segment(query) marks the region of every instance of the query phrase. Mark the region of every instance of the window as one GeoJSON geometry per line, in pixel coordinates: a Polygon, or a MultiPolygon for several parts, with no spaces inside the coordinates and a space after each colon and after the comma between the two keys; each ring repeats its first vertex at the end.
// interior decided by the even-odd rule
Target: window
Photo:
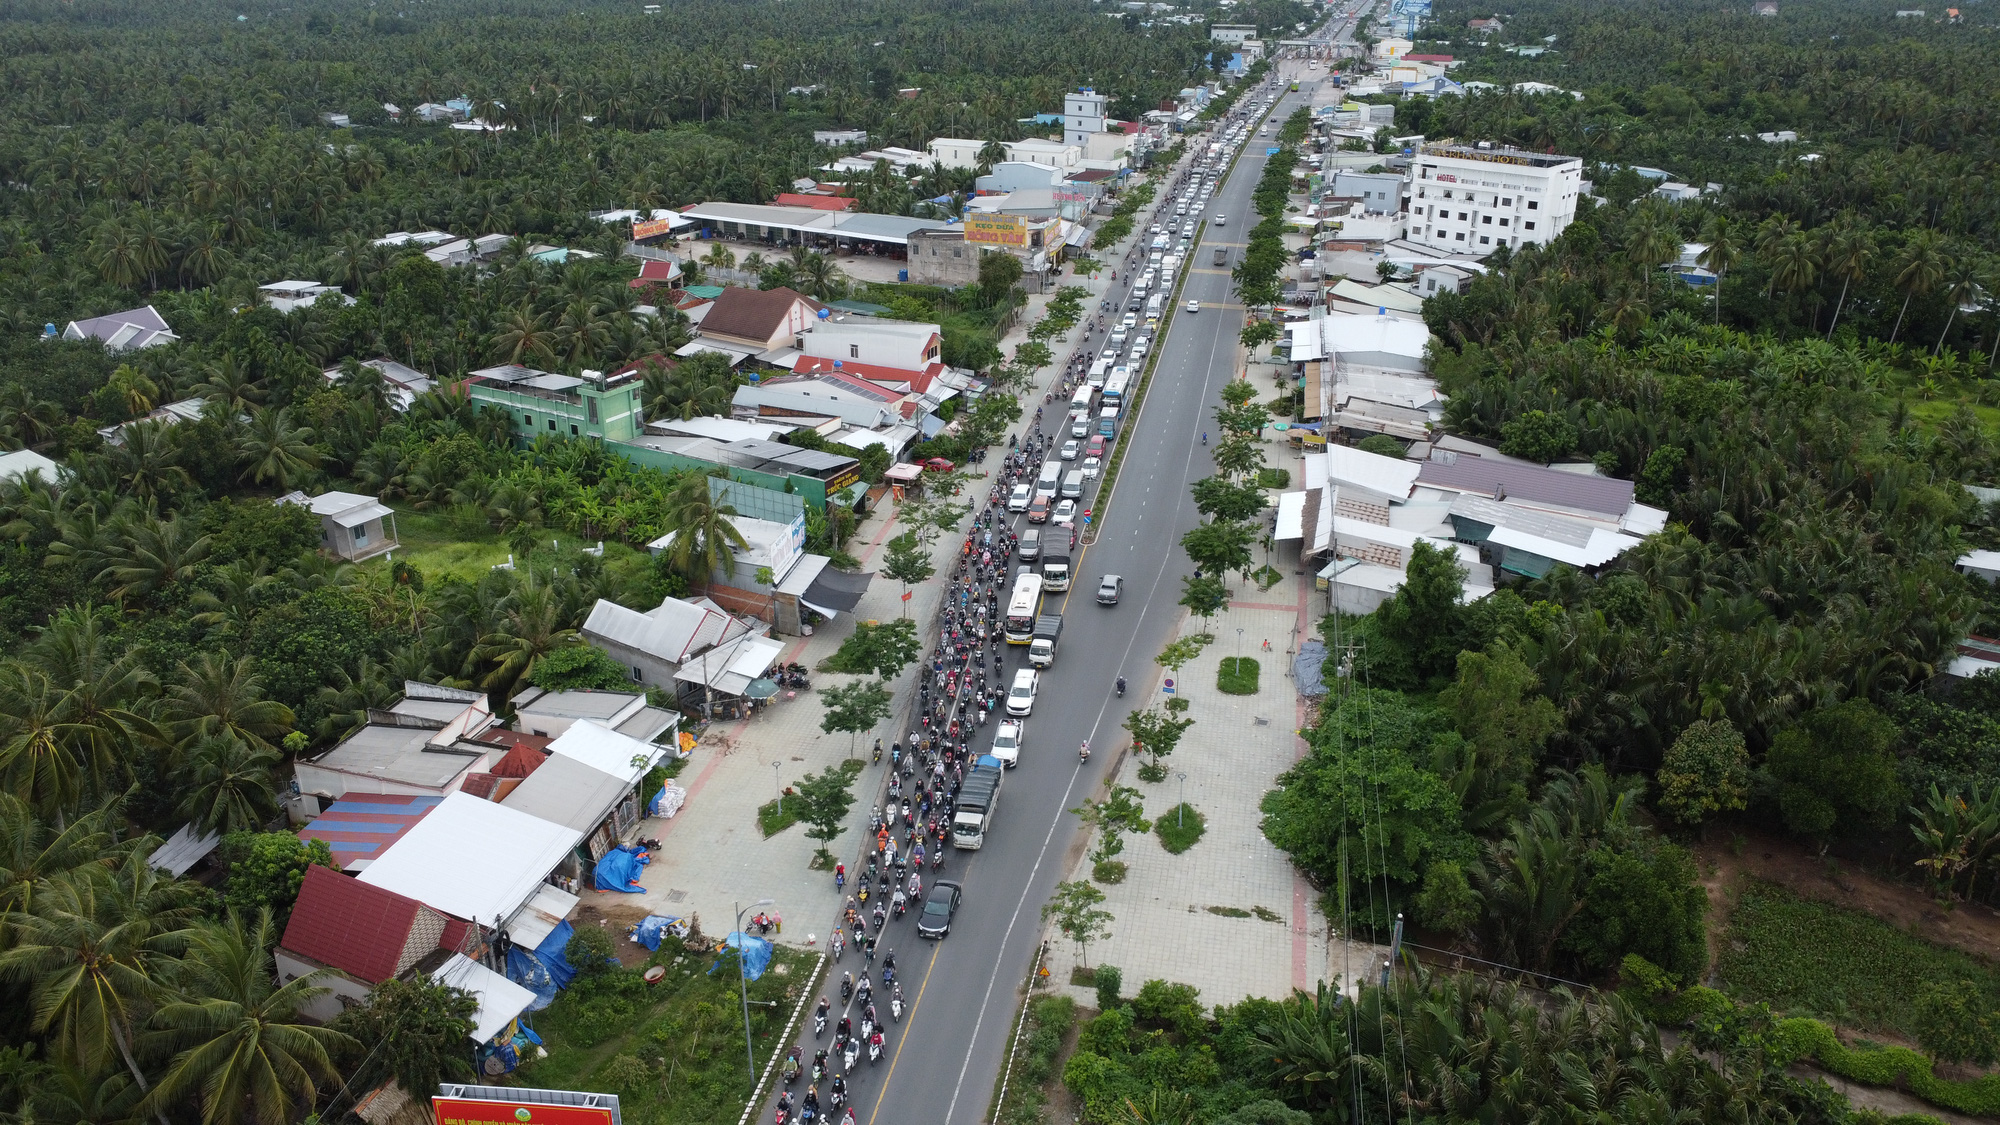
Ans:
{"type": "Polygon", "coordinates": [[[530,427],[534,426],[534,422],[532,414],[524,412],[523,417],[522,415],[524,425],[530,427]]]}
{"type": "Polygon", "coordinates": [[[1453,194],[1452,190],[1448,189],[1444,191],[1443,196],[1445,199],[1449,199],[1453,198],[1453,194]]]}
{"type": "Polygon", "coordinates": [[[1458,212],[1458,219],[1461,221],[1470,221],[1470,214],[1463,212],[1458,212]]]}
{"type": "Polygon", "coordinates": [[[850,344],[849,349],[850,354],[849,358],[859,358],[859,344],[850,344]]]}
{"type": "Polygon", "coordinates": [[[1456,241],[1464,241],[1466,236],[1463,232],[1457,232],[1454,237],[1456,241]]]}
{"type": "Polygon", "coordinates": [[[1523,224],[1527,230],[1532,231],[1536,228],[1536,223],[1533,221],[1528,221],[1523,224]]]}
{"type": "Polygon", "coordinates": [[[573,436],[577,436],[579,433],[579,427],[575,424],[571,424],[570,429],[573,436]]]}
{"type": "Polygon", "coordinates": [[[1485,235],[1481,235],[1479,241],[1481,245],[1487,245],[1491,243],[1491,238],[1485,235]]]}
{"type": "Polygon", "coordinates": [[[1500,202],[1502,206],[1512,206],[1513,202],[1512,197],[1503,197],[1500,202]]]}
{"type": "Polygon", "coordinates": [[[1526,207],[1530,210],[1538,210],[1540,204],[1535,200],[1529,200],[1526,207]]]}
{"type": "Polygon", "coordinates": [[[355,548],[365,547],[369,541],[367,526],[363,524],[352,528],[352,538],[355,548]]]}
{"type": "Polygon", "coordinates": [[[1481,221],[1482,225],[1491,225],[1493,220],[1491,215],[1481,216],[1481,221]]]}
{"type": "Polygon", "coordinates": [[[552,417],[548,421],[548,429],[553,432],[557,430],[557,420],[552,417]]]}
{"type": "Polygon", "coordinates": [[[639,666],[631,666],[629,671],[630,679],[636,682],[642,681],[643,677],[643,669],[639,666]]]}
{"type": "Polygon", "coordinates": [[[588,421],[594,425],[599,423],[599,401],[593,397],[586,397],[588,421]]]}
{"type": "Polygon", "coordinates": [[[1503,216],[1500,220],[1499,225],[1503,227],[1503,228],[1509,226],[1510,222],[1509,218],[1503,216]]]}

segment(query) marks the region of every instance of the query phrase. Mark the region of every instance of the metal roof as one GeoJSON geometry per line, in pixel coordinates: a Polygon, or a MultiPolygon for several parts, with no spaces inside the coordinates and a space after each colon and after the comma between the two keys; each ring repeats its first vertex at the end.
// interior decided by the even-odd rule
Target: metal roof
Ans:
{"type": "Polygon", "coordinates": [[[1515,499],[1554,504],[1602,514],[1615,522],[1624,516],[1633,502],[1634,486],[1631,481],[1562,472],[1530,464],[1509,463],[1487,458],[1456,457],[1442,460],[1436,455],[1421,464],[1418,484],[1499,499],[1515,499]]]}

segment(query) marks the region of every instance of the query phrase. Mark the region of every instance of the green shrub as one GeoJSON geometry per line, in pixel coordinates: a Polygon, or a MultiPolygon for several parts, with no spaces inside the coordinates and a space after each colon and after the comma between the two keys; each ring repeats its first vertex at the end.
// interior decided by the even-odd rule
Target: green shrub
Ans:
{"type": "Polygon", "coordinates": [[[1205,817],[1191,805],[1184,802],[1155,818],[1154,829],[1165,849],[1172,854],[1181,854],[1193,846],[1205,833],[1205,817]]]}
{"type": "Polygon", "coordinates": [[[1850,1047],[1840,1042],[1828,1025],[1806,1018],[1779,1020],[1775,1029],[1791,1060],[1812,1058],[1820,1067],[1843,1078],[1870,1086],[1904,1086],[1929,1103],[1960,1113],[1981,1116],[2000,1114],[2000,1075],[1986,1075],[1977,1079],[1958,1081],[1936,1078],[1931,1062],[1917,1051],[1902,1047],[1850,1047]]]}
{"type": "Polygon", "coordinates": [[[1226,657],[1221,660],[1218,675],[1218,690],[1224,694],[1241,695],[1253,695],[1257,693],[1261,666],[1255,657],[1226,657]]]}
{"type": "Polygon", "coordinates": [[[1115,966],[1107,965],[1100,965],[1095,968],[1094,979],[1098,1006],[1101,1011],[1111,1010],[1119,1005],[1122,982],[1122,971],[1115,966]]]}
{"type": "Polygon", "coordinates": [[[614,943],[608,933],[596,926],[586,926],[576,929],[564,948],[564,958],[579,976],[590,976],[609,972],[617,967],[614,943]]]}

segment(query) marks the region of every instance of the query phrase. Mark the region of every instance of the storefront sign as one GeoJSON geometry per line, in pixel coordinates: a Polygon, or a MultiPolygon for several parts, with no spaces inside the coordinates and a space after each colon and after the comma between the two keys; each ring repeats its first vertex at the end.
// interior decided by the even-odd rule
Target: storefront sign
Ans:
{"type": "Polygon", "coordinates": [[[586,1105],[564,1104],[544,1104],[536,1099],[536,1095],[547,1095],[545,1091],[521,1090],[521,1096],[498,1100],[437,1096],[432,1101],[438,1125],[619,1125],[620,1117],[615,1095],[591,1095],[592,1100],[607,1104],[586,1105]]]}
{"type": "Polygon", "coordinates": [[[673,220],[668,219],[636,221],[632,224],[632,240],[636,242],[669,234],[674,230],[673,220]]]}
{"type": "Polygon", "coordinates": [[[967,215],[964,225],[964,238],[967,243],[1014,246],[1022,247],[1027,245],[1028,228],[1026,219],[1020,215],[967,215]]]}

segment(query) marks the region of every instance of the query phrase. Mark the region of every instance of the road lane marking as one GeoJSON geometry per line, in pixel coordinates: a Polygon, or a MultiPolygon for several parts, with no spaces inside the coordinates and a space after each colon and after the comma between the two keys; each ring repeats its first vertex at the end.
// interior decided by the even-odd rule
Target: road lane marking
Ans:
{"type": "MultiPolygon", "coordinates": [[[[882,1102],[889,1088],[904,1045],[909,1041],[910,1036],[906,1027],[899,1036],[895,1049],[890,1053],[891,1067],[885,1075],[875,1106],[871,1111],[868,1125],[873,1125],[880,1112],[882,1102]]],[[[943,938],[933,946],[933,955],[926,969],[917,994],[907,1009],[912,1025],[943,944],[943,938]]]]}

